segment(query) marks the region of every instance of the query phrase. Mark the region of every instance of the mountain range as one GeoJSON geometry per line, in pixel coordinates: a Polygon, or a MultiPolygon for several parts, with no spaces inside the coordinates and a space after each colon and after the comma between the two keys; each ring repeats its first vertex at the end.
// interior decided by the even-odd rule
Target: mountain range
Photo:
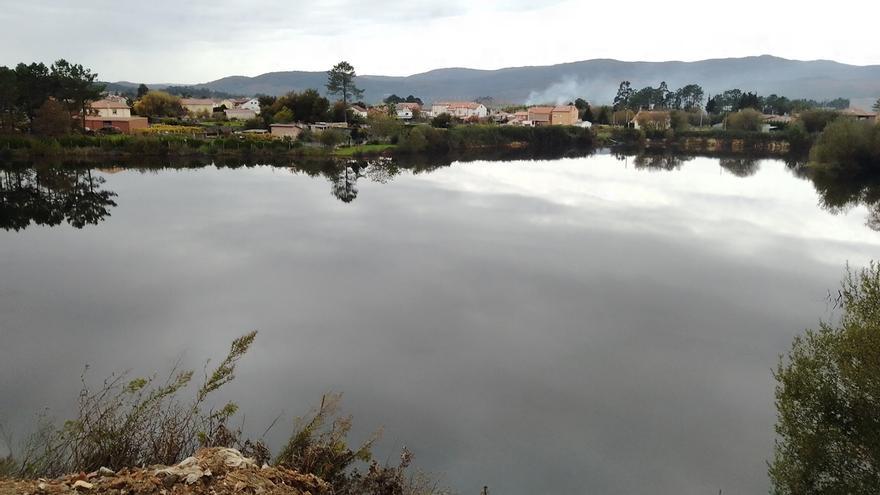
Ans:
{"type": "MultiPolygon", "coordinates": [[[[631,62],[608,59],[597,59],[543,66],[514,67],[491,70],[460,68],[444,68],[407,76],[362,75],[357,77],[356,83],[364,92],[364,102],[375,103],[392,94],[417,96],[426,102],[442,100],[470,100],[480,97],[493,97],[497,102],[514,103],[562,103],[581,97],[596,103],[606,103],[612,101],[621,80],[630,80],[634,89],[666,82],[671,89],[694,83],[701,85],[707,95],[734,88],[766,95],[773,93],[791,98],[830,99],[842,97],[868,105],[880,95],[880,65],[856,66],[826,60],[800,61],[765,55],[752,57],[713,59],[691,62],[631,62]]],[[[231,76],[190,86],[239,95],[269,94],[276,95],[313,88],[323,91],[327,77],[325,72],[285,71],[267,73],[253,77],[231,76]]],[[[116,83],[125,87],[135,83],[116,83]]],[[[167,85],[150,85],[159,88],[167,85]]]]}

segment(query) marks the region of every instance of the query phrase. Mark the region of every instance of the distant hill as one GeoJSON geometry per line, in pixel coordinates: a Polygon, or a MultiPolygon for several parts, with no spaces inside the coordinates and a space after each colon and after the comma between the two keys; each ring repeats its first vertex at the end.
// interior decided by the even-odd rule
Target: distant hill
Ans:
{"type": "MultiPolygon", "coordinates": [[[[606,59],[599,59],[545,66],[535,66],[485,70],[458,68],[439,69],[404,77],[366,75],[357,77],[358,84],[365,92],[366,102],[377,102],[393,93],[401,96],[414,95],[427,102],[445,99],[470,99],[491,95],[496,101],[514,103],[562,102],[581,97],[599,103],[611,102],[621,80],[629,80],[636,89],[665,81],[672,89],[691,83],[699,83],[707,94],[714,94],[733,87],[763,95],[774,93],[794,98],[829,99],[843,96],[864,104],[880,96],[880,66],[857,66],[822,60],[812,61],[796,61],[766,55],[756,57],[713,59],[694,62],[628,62],[606,59]]],[[[267,73],[255,77],[231,76],[194,86],[232,94],[248,95],[263,94],[279,95],[289,91],[316,88],[323,91],[327,75],[323,72],[288,71],[267,73]]]]}

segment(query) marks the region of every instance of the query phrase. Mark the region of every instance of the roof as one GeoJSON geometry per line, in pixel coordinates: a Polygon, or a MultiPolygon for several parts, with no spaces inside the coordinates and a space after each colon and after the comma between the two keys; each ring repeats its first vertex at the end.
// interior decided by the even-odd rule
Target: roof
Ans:
{"type": "Polygon", "coordinates": [[[182,98],[179,102],[183,105],[209,105],[207,104],[213,105],[215,104],[214,100],[210,99],[188,98],[182,98]]]}
{"type": "Polygon", "coordinates": [[[353,105],[349,108],[355,111],[361,112],[365,112],[368,110],[358,105],[353,105]]]}
{"type": "Polygon", "coordinates": [[[765,122],[790,122],[794,120],[791,116],[785,115],[777,115],[765,114],[761,116],[765,122]]]}
{"type": "Polygon", "coordinates": [[[646,110],[641,110],[634,115],[633,120],[637,119],[641,116],[649,118],[670,118],[670,111],[664,111],[654,110],[650,111],[646,110]]]}
{"type": "Polygon", "coordinates": [[[118,122],[143,121],[148,121],[147,117],[134,116],[130,117],[114,116],[109,116],[89,115],[85,117],[85,121],[109,121],[118,122]]]}
{"type": "Polygon", "coordinates": [[[103,99],[92,102],[90,106],[93,109],[129,109],[129,106],[123,102],[107,99],[103,99]]]}
{"type": "Polygon", "coordinates": [[[573,112],[571,111],[577,112],[578,110],[576,106],[570,105],[566,105],[562,106],[557,106],[552,109],[553,112],[573,112]]]}
{"type": "Polygon", "coordinates": [[[452,102],[435,102],[434,105],[437,106],[444,106],[448,108],[456,108],[477,109],[481,104],[474,102],[463,102],[459,101],[459,102],[454,101],[452,102]]]}
{"type": "Polygon", "coordinates": [[[877,114],[873,112],[866,111],[859,108],[851,107],[841,111],[842,114],[853,116],[871,117],[875,117],[877,114]]]}
{"type": "Polygon", "coordinates": [[[554,109],[554,107],[546,106],[533,106],[528,109],[529,114],[530,113],[551,113],[554,109]]]}
{"type": "Polygon", "coordinates": [[[412,110],[421,109],[421,105],[417,103],[413,102],[402,102],[395,104],[396,109],[397,108],[406,108],[412,110]]]}
{"type": "Polygon", "coordinates": [[[269,125],[271,126],[269,127],[291,128],[303,128],[305,124],[289,123],[274,123],[269,125]]]}

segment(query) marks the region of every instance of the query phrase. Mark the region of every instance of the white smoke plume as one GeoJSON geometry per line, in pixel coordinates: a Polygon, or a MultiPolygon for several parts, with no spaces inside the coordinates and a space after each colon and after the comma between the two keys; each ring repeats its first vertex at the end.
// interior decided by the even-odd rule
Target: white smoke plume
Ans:
{"type": "Polygon", "coordinates": [[[562,105],[573,101],[578,98],[582,98],[593,104],[605,101],[609,99],[607,83],[597,80],[578,80],[576,76],[565,76],[559,81],[552,84],[546,88],[540,91],[531,91],[525,103],[526,105],[549,104],[562,105]]]}

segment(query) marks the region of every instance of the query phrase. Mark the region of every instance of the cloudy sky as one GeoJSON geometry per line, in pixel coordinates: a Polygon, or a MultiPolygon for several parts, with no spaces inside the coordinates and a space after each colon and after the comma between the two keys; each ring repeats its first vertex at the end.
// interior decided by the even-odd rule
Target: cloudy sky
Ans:
{"type": "Polygon", "coordinates": [[[834,8],[810,9],[779,2],[743,0],[725,5],[694,0],[607,2],[576,0],[324,0],[320,2],[297,0],[257,0],[246,2],[225,0],[137,1],[0,0],[0,66],[35,60],[49,62],[62,57],[91,67],[105,80],[186,83],[204,82],[228,75],[254,75],[279,70],[324,70],[342,58],[352,62],[361,74],[406,75],[449,66],[481,68],[550,64],[594,58],[660,61],[770,54],[797,59],[830,59],[859,65],[880,64],[872,24],[880,12],[880,3],[845,0],[834,2],[834,8]],[[860,28],[855,19],[870,20],[860,28]]]}

